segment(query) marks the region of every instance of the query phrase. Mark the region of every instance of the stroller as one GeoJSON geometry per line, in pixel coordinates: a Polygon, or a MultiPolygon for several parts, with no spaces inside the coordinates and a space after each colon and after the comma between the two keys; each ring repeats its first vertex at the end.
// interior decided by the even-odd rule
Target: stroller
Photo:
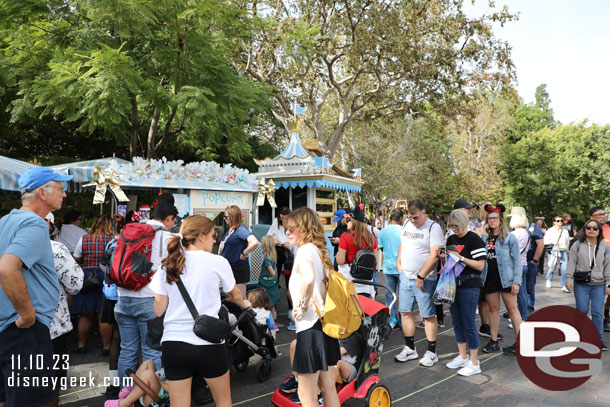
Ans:
{"type": "Polygon", "coordinates": [[[271,361],[278,357],[274,336],[270,329],[266,326],[261,325],[256,322],[256,314],[251,310],[246,310],[242,311],[238,306],[225,300],[222,305],[232,314],[236,317],[238,321],[237,328],[233,330],[227,342],[232,355],[233,365],[237,371],[243,371],[247,368],[250,358],[256,354],[260,355],[262,359],[257,363],[256,370],[256,377],[258,381],[263,382],[267,380],[271,372],[271,361]]]}
{"type": "MultiPolygon", "coordinates": [[[[359,295],[359,300],[365,315],[358,333],[364,338],[361,355],[361,362],[355,379],[347,383],[337,384],[337,391],[341,404],[345,403],[347,399],[353,398],[365,401],[367,406],[389,407],[391,403],[391,396],[387,387],[380,383],[379,371],[384,341],[390,336],[392,329],[389,324],[389,309],[384,305],[372,299],[359,295]]],[[[298,407],[301,405],[290,400],[290,395],[282,392],[278,387],[272,397],[272,403],[279,407],[298,407]]],[[[386,295],[391,294],[393,298],[390,308],[396,302],[396,295],[387,285],[375,282],[362,280],[352,280],[356,283],[383,287],[386,291],[386,295]]]]}

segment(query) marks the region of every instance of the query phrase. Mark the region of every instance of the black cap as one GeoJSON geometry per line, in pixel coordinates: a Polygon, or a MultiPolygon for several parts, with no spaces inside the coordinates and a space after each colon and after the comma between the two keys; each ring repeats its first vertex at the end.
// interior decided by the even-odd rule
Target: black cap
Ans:
{"type": "Polygon", "coordinates": [[[462,198],[461,198],[457,200],[454,205],[454,209],[463,209],[461,208],[467,209],[471,209],[476,205],[472,205],[474,204],[468,202],[466,199],[462,198]]]}

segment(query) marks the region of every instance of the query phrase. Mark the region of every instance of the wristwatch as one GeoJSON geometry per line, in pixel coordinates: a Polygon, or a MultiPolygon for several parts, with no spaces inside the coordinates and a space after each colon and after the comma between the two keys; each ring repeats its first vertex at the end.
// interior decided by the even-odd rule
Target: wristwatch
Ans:
{"type": "Polygon", "coordinates": [[[425,280],[425,278],[418,274],[417,273],[416,277],[421,280],[425,280]]]}
{"type": "Polygon", "coordinates": [[[465,259],[465,257],[463,256],[460,257],[460,262],[462,262],[463,263],[465,259]]]}

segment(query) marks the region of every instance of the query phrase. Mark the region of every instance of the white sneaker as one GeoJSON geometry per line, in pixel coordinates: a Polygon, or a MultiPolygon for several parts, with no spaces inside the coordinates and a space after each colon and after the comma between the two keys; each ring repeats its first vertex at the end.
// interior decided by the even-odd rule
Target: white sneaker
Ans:
{"type": "Polygon", "coordinates": [[[562,289],[562,291],[566,293],[570,293],[570,290],[565,286],[563,286],[562,289]]]}
{"type": "Polygon", "coordinates": [[[469,360],[468,358],[464,359],[458,354],[454,359],[446,364],[446,367],[450,369],[455,369],[462,368],[468,365],[469,360]]]}
{"type": "Polygon", "coordinates": [[[550,280],[546,280],[546,288],[552,288],[551,282],[550,280]]]}
{"type": "Polygon", "coordinates": [[[438,359],[437,354],[427,350],[425,354],[419,362],[419,364],[426,367],[430,367],[437,363],[438,359]]]}
{"type": "Polygon", "coordinates": [[[418,355],[416,351],[405,345],[403,349],[399,354],[395,356],[395,360],[396,360],[400,362],[405,362],[409,360],[417,359],[418,355]]]}
{"type": "Polygon", "coordinates": [[[468,359],[467,365],[459,370],[457,373],[458,374],[462,376],[472,376],[472,375],[481,373],[480,362],[479,362],[477,366],[474,366],[472,362],[468,359]]]}

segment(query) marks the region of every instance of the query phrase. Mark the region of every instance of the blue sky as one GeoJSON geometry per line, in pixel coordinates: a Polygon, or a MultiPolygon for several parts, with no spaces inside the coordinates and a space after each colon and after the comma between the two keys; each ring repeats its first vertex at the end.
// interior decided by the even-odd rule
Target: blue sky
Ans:
{"type": "MultiPolygon", "coordinates": [[[[508,23],[503,27],[497,26],[494,31],[497,37],[508,42],[512,47],[512,59],[516,67],[519,95],[527,102],[533,101],[535,89],[540,83],[546,83],[556,119],[565,124],[586,119],[597,124],[610,124],[610,105],[607,100],[610,94],[610,0],[496,0],[495,8],[500,9],[506,4],[511,12],[520,12],[519,21],[508,23]]],[[[480,15],[489,10],[486,0],[477,0],[473,8],[470,0],[465,0],[465,8],[469,15],[480,15]]]]}

